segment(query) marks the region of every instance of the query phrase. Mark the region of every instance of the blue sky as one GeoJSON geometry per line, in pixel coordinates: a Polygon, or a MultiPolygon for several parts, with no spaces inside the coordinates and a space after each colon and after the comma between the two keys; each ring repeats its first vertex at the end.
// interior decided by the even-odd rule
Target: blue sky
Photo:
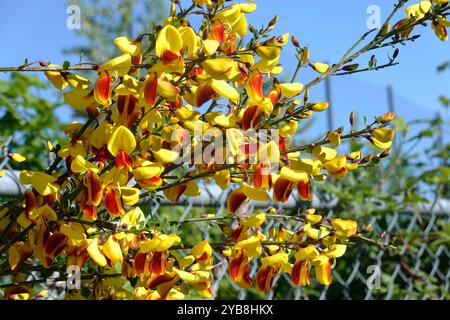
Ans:
{"type": "MultiPolygon", "coordinates": [[[[441,109],[437,97],[442,94],[449,94],[450,72],[440,74],[436,73],[436,66],[442,62],[450,59],[450,43],[443,43],[436,38],[431,28],[417,28],[416,33],[421,33],[422,37],[415,43],[401,49],[398,59],[401,65],[375,72],[363,73],[346,77],[332,78],[333,106],[336,126],[344,124],[350,111],[357,110],[359,114],[369,116],[383,114],[386,110],[386,86],[390,85],[394,88],[397,113],[408,118],[422,117],[441,109]]],[[[259,0],[257,11],[247,16],[248,20],[258,27],[269,20],[276,14],[280,16],[275,30],[277,34],[289,32],[297,37],[301,44],[310,46],[312,60],[336,62],[340,57],[367,29],[366,22],[369,16],[366,9],[371,5],[379,5],[382,19],[386,18],[396,0],[366,0],[326,1],[286,0],[259,0]]],[[[16,0],[0,2],[0,10],[3,14],[0,20],[0,33],[4,49],[0,51],[0,66],[14,66],[22,64],[26,57],[30,61],[44,59],[60,64],[67,59],[77,62],[78,57],[65,57],[61,50],[81,41],[76,35],[74,30],[69,30],[66,26],[68,2],[59,0],[48,0],[36,1],[16,0]]],[[[287,72],[292,72],[295,65],[293,48],[288,47],[283,52],[282,62],[287,72]]],[[[303,69],[299,75],[298,80],[306,83],[316,75],[312,72],[303,69]]],[[[312,93],[313,98],[323,99],[323,86],[319,85],[312,93]]],[[[383,49],[377,53],[380,63],[388,51],[383,49]]],[[[367,56],[362,61],[363,65],[371,57],[367,56]]],[[[404,11],[399,13],[398,19],[404,16],[404,11]]],[[[317,121],[324,123],[324,116],[317,121]]],[[[5,74],[0,74],[0,78],[6,78],[5,74]]]]}

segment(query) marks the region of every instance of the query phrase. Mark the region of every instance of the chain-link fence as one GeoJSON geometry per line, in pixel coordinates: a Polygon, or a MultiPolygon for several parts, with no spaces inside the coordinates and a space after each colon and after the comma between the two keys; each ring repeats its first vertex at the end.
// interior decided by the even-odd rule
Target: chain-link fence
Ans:
{"type": "MultiPolygon", "coordinates": [[[[288,274],[283,274],[274,281],[274,291],[265,296],[255,296],[254,292],[239,288],[228,276],[226,259],[216,254],[215,280],[212,287],[218,298],[236,297],[240,299],[256,298],[279,299],[443,299],[448,298],[450,279],[449,259],[450,255],[448,240],[441,233],[443,227],[450,224],[450,201],[439,199],[428,205],[423,205],[406,212],[399,212],[381,217],[371,217],[367,222],[373,225],[373,235],[382,235],[382,241],[396,244],[397,250],[385,251],[371,244],[362,243],[350,248],[344,257],[339,259],[332,273],[334,282],[326,288],[313,281],[310,287],[293,287],[288,274]],[[223,286],[227,292],[221,292],[223,286]]],[[[205,213],[213,213],[218,216],[227,215],[226,202],[229,193],[222,191],[214,186],[205,184],[201,186],[202,195],[196,198],[181,198],[181,205],[173,206],[164,202],[160,203],[151,199],[146,200],[144,205],[149,216],[161,220],[175,214],[180,221],[196,218],[205,213]]],[[[209,223],[191,225],[188,231],[179,230],[188,242],[197,235],[209,240],[213,226],[209,223]]],[[[292,195],[287,204],[258,203],[258,207],[265,208],[271,205],[276,208],[285,210],[294,214],[306,205],[292,195]]],[[[311,205],[327,212],[327,218],[339,217],[339,213],[332,210],[337,199],[332,199],[327,206],[315,200],[311,205]]],[[[266,234],[271,227],[276,226],[277,221],[269,220],[263,229],[266,234]]],[[[250,268],[251,277],[256,274],[257,266],[255,262],[250,268]]],[[[302,226],[300,221],[291,226],[295,229],[302,226]]],[[[250,206],[246,211],[251,212],[255,209],[250,206]]],[[[293,222],[286,220],[285,225],[293,222]]]]}

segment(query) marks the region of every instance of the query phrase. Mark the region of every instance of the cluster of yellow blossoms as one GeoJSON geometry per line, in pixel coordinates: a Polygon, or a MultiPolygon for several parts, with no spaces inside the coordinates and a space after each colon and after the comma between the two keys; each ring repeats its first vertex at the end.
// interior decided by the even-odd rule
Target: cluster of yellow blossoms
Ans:
{"type": "MultiPolygon", "coordinates": [[[[406,10],[407,18],[403,19],[396,23],[393,27],[394,29],[398,28],[398,29],[402,28],[406,26],[412,21],[424,19],[426,15],[433,11],[433,3],[437,5],[447,5],[449,0],[426,0],[419,3],[409,6],[406,10]]],[[[448,34],[446,28],[450,26],[450,22],[445,15],[437,15],[431,22],[431,26],[434,31],[436,35],[440,40],[444,41],[448,40],[448,34]]],[[[404,37],[408,37],[413,30],[413,27],[409,27],[404,30],[400,33],[404,37]]]]}
{"type": "MultiPolygon", "coordinates": [[[[248,26],[247,17],[257,6],[252,3],[226,5],[223,1],[197,1],[188,9],[177,13],[173,1],[170,15],[163,26],[150,36],[150,47],[143,51],[145,35],[135,39],[121,36],[114,41],[121,55],[95,68],[99,75],[94,83],[71,71],[76,69],[43,64],[46,76],[57,89],[62,90],[65,102],[77,110],[85,111],[89,118],[87,123],[72,123],[65,128],[68,143],[60,147],[48,143],[48,149],[57,157],[47,172],[21,172],[20,181],[31,187],[16,208],[9,206],[0,211],[0,230],[11,243],[0,246],[2,253],[7,252],[14,280],[24,280],[22,270],[36,263],[46,268],[62,264],[79,266],[87,276],[91,274],[89,298],[180,299],[194,291],[201,297],[215,296],[211,288],[214,265],[213,251],[228,260],[230,278],[245,289],[254,285],[261,291],[270,291],[275,276],[281,272],[289,273],[294,285],[309,285],[312,266],[319,284],[330,285],[333,261],[344,254],[348,240],[360,236],[356,221],[324,218],[312,209],[294,217],[305,222],[298,230],[289,230],[281,223],[264,235],[262,227],[268,218],[277,218],[271,210],[251,215],[242,212],[249,201],[287,202],[295,185],[301,201],[312,201],[312,181],[324,181],[330,176],[338,179],[374,159],[382,159],[389,154],[395,131],[386,127],[394,117],[392,112],[378,118],[363,130],[343,134],[341,129],[328,132],[323,140],[308,145],[294,146],[293,139],[300,121],[327,109],[328,102],[309,102],[309,86],[294,82],[282,82],[276,77],[283,71],[279,61],[282,49],[289,42],[289,35],[269,36],[276,19],[260,30],[248,26]],[[214,182],[224,191],[237,184],[226,204],[234,223],[223,227],[224,241],[217,244],[204,240],[196,244],[184,244],[177,234],[165,234],[158,226],[146,226],[147,214],[138,207],[140,199],[162,193],[170,202],[177,203],[181,196],[193,197],[201,194],[198,179],[214,182]],[[189,155],[195,156],[195,150],[204,151],[212,141],[195,135],[196,128],[226,135],[226,144],[215,149],[208,161],[181,160],[180,147],[187,147],[189,155]],[[365,155],[359,152],[339,154],[337,148],[342,140],[364,138],[382,151],[365,155]],[[266,140],[244,135],[246,131],[276,129],[276,137],[266,140]],[[197,31],[186,18],[191,14],[202,14],[206,17],[197,31]],[[251,260],[260,261],[260,267],[254,277],[249,273],[251,260]],[[127,281],[134,283],[130,291],[125,290],[127,281]],[[259,156],[262,149],[266,157],[259,156]]],[[[329,76],[330,65],[310,60],[309,50],[291,39],[299,54],[299,65],[329,76]]],[[[6,287],[3,294],[7,298],[35,297],[30,284],[6,287]]],[[[408,9],[408,21],[421,18],[432,9],[430,1],[423,1],[408,9]]],[[[446,38],[445,28],[448,24],[444,16],[438,16],[433,28],[441,38],[446,38]]],[[[81,290],[68,290],[67,298],[82,298],[81,290]]]]}

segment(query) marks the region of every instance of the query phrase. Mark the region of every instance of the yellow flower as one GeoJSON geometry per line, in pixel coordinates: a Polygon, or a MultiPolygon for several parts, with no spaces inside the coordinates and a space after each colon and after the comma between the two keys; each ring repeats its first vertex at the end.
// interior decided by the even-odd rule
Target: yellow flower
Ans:
{"type": "Polygon", "coordinates": [[[327,137],[329,139],[330,143],[333,147],[337,147],[339,146],[341,142],[341,138],[339,133],[334,131],[329,131],[327,137]]]}
{"type": "Polygon", "coordinates": [[[324,111],[329,107],[329,103],[327,102],[317,102],[312,104],[308,107],[313,111],[320,112],[324,111]]]}
{"type": "Polygon", "coordinates": [[[265,214],[264,212],[260,212],[260,213],[255,214],[244,219],[240,221],[240,224],[248,227],[252,227],[256,228],[263,224],[265,221],[265,214]]]}
{"type": "Polygon", "coordinates": [[[265,257],[261,259],[261,266],[256,275],[255,280],[257,289],[260,291],[268,292],[272,290],[273,279],[278,273],[281,269],[285,272],[290,273],[292,267],[288,261],[288,256],[285,252],[281,251],[273,255],[265,257]]]}
{"type": "Polygon", "coordinates": [[[321,255],[311,260],[312,263],[315,267],[316,277],[319,283],[323,285],[330,285],[332,281],[331,278],[331,265],[328,257],[324,255],[321,255]]]}
{"type": "Polygon", "coordinates": [[[335,231],[335,236],[339,239],[346,239],[349,237],[353,236],[357,231],[357,222],[352,220],[332,219],[331,223],[336,232],[335,231]]]}
{"type": "Polygon", "coordinates": [[[326,73],[329,69],[329,65],[324,63],[316,62],[311,62],[310,65],[314,70],[322,74],[326,73]]]}
{"type": "Polygon", "coordinates": [[[346,156],[339,156],[335,158],[334,159],[324,163],[323,166],[332,176],[338,179],[345,177],[348,171],[351,170],[355,170],[358,166],[358,164],[354,163],[347,163],[347,161],[346,156]]]}
{"type": "Polygon", "coordinates": [[[136,146],[136,141],[132,132],[127,128],[123,126],[118,126],[109,139],[108,144],[108,149],[113,156],[117,155],[122,151],[129,155],[135,150],[136,146]]]}
{"type": "Polygon", "coordinates": [[[110,235],[102,247],[103,252],[106,257],[110,260],[112,265],[116,263],[122,263],[123,261],[123,257],[122,250],[119,244],[113,235],[110,235]]]}
{"type": "Polygon", "coordinates": [[[103,267],[107,265],[107,261],[104,254],[101,252],[98,238],[93,238],[95,239],[89,239],[88,242],[89,244],[87,248],[87,251],[90,257],[95,263],[101,267],[103,267]]]}
{"type": "Polygon", "coordinates": [[[8,157],[14,161],[18,163],[21,163],[24,162],[26,159],[27,158],[22,155],[18,153],[11,153],[13,154],[8,154],[8,157]]]}
{"type": "Polygon", "coordinates": [[[333,160],[336,156],[337,155],[337,151],[334,149],[332,149],[330,148],[317,146],[312,149],[311,154],[314,156],[323,163],[326,162],[333,160]]]}
{"type": "Polygon", "coordinates": [[[372,130],[372,136],[370,140],[377,148],[382,149],[387,149],[391,147],[392,145],[392,141],[395,134],[395,133],[394,129],[381,128],[377,128],[377,129],[372,130]]]}
{"type": "Polygon", "coordinates": [[[236,250],[240,250],[244,249],[246,252],[248,257],[254,258],[258,257],[261,253],[262,252],[261,241],[261,237],[257,235],[252,235],[252,236],[248,238],[237,243],[234,247],[236,250]]]}
{"type": "Polygon", "coordinates": [[[244,195],[250,199],[257,201],[264,202],[269,200],[269,196],[265,191],[261,190],[258,189],[244,182],[241,187],[240,189],[244,195]]]}
{"type": "Polygon", "coordinates": [[[142,45],[140,41],[137,41],[131,38],[122,36],[123,37],[117,37],[114,41],[114,42],[119,49],[123,52],[132,56],[136,56],[136,55],[140,54],[142,45]]]}
{"type": "Polygon", "coordinates": [[[158,34],[156,41],[156,45],[155,50],[156,50],[156,54],[162,61],[163,65],[167,65],[172,64],[178,62],[181,58],[180,51],[183,47],[183,43],[182,38],[179,32],[176,28],[171,25],[167,25],[162,28],[158,34]]]}
{"type": "Polygon", "coordinates": [[[59,192],[60,186],[56,183],[57,179],[52,176],[42,172],[37,172],[31,173],[25,170],[20,173],[20,182],[26,185],[31,184],[36,191],[40,194],[45,196],[59,192]]]}
{"type": "MultiPolygon", "coordinates": [[[[434,31],[436,36],[442,41],[447,41],[448,39],[448,33],[444,25],[441,24],[443,24],[442,19],[440,24],[438,19],[438,22],[433,21],[432,23],[431,21],[431,26],[434,31]]],[[[445,23],[445,25],[448,25],[448,23],[445,23]]]]}
{"type": "Polygon", "coordinates": [[[106,72],[113,75],[117,75],[118,77],[122,77],[126,75],[129,71],[131,66],[131,55],[127,53],[125,53],[121,55],[108,61],[104,64],[100,66],[98,71],[102,74],[102,73],[106,72]]]}
{"type": "Polygon", "coordinates": [[[166,234],[162,234],[156,236],[149,240],[145,240],[140,242],[140,248],[141,252],[146,253],[153,251],[161,252],[167,250],[171,247],[176,243],[178,243],[182,240],[176,235],[174,234],[164,235],[166,234]]]}
{"type": "Polygon", "coordinates": [[[280,83],[282,84],[278,84],[278,86],[280,89],[283,95],[284,95],[287,97],[291,97],[296,96],[302,92],[304,87],[303,84],[299,83],[280,83]]]}

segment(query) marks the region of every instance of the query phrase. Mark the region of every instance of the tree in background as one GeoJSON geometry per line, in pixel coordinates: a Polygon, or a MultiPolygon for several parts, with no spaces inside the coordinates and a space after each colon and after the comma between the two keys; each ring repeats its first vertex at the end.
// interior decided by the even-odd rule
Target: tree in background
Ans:
{"type": "Polygon", "coordinates": [[[155,0],[114,0],[110,1],[94,0],[68,0],[68,5],[78,5],[81,10],[81,29],[76,30],[76,34],[80,36],[84,41],[83,45],[66,49],[64,52],[70,54],[83,55],[87,60],[98,62],[105,61],[117,53],[117,48],[113,45],[113,40],[120,35],[132,37],[141,34],[151,32],[155,24],[162,23],[166,11],[165,1],[155,0]]]}
{"type": "MultiPolygon", "coordinates": [[[[58,119],[54,112],[61,104],[56,102],[51,98],[54,91],[50,90],[50,85],[40,80],[35,76],[19,73],[13,73],[8,80],[0,80],[0,147],[5,149],[12,150],[25,156],[28,160],[25,167],[30,170],[41,170],[48,166],[48,155],[45,151],[45,142],[51,140],[54,142],[58,142],[62,136],[61,133],[62,125],[58,119]]],[[[25,168],[23,165],[16,162],[16,168],[25,168]]]]}
{"type": "MultiPolygon", "coordinates": [[[[53,143],[58,143],[63,134],[64,125],[55,113],[55,109],[61,106],[53,90],[49,90],[49,84],[32,75],[24,73],[15,73],[7,80],[0,80],[0,134],[0,148],[8,142],[8,149],[14,150],[28,158],[26,168],[32,171],[44,169],[48,164],[48,154],[43,147],[47,141],[52,140],[53,143]]],[[[83,60],[96,61],[104,61],[117,53],[117,49],[113,43],[114,38],[118,35],[134,36],[153,30],[153,25],[162,22],[165,6],[163,1],[153,0],[120,0],[109,1],[93,0],[70,0],[67,5],[79,5],[82,15],[82,28],[75,33],[83,40],[82,46],[76,46],[64,50],[64,52],[84,56],[83,60]]],[[[23,164],[11,163],[14,168],[19,169],[25,168],[23,164]]],[[[85,117],[83,113],[73,112],[80,117],[85,117]]]]}

